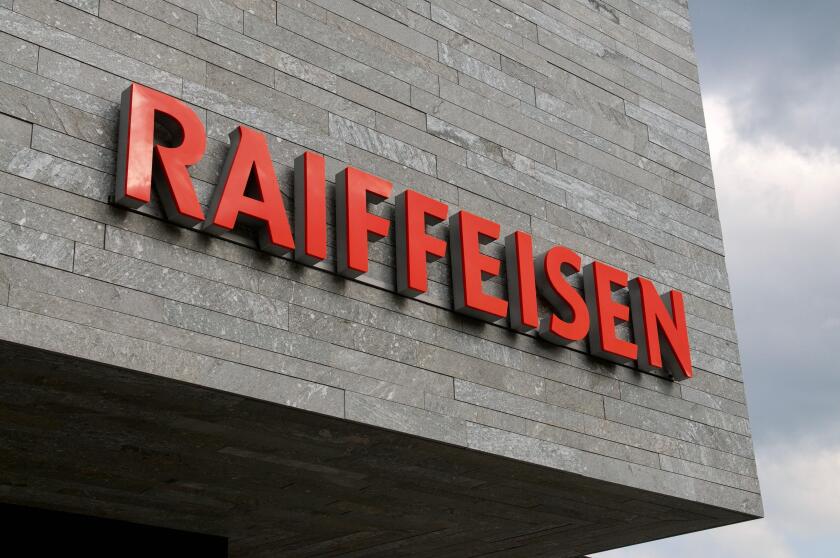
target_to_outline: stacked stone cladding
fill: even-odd
[[[0,0],[0,274],[0,339],[181,380],[759,516],[761,505],[688,11],[684,0],[278,0]],[[261,253],[245,230],[220,239],[166,223],[155,203],[134,213],[112,205],[120,94],[133,81],[161,90],[191,104],[207,127],[207,154],[191,171],[200,199],[206,204],[223,162],[229,133],[239,122],[266,133],[289,211],[293,160],[307,149],[326,156],[328,180],[348,164],[393,181],[397,192],[407,187],[499,222],[505,235],[519,229],[534,235],[537,252],[557,243],[655,282],[659,290],[679,289],[686,297],[695,376],[682,383],[593,359],[580,345],[564,348],[452,313],[447,260],[430,264],[430,293],[416,301],[393,294],[393,238],[371,244],[371,272],[355,281],[332,275],[332,246],[325,271]],[[504,295],[503,276],[490,283],[487,290]],[[496,241],[486,251],[501,258],[504,246]],[[390,217],[392,202],[377,209]]]

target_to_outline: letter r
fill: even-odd
[[[192,226],[204,220],[204,215],[198,201],[187,167],[198,162],[204,153],[206,139],[204,127],[195,112],[184,103],[170,96],[133,82],[122,94],[115,202],[129,208],[137,208],[150,202],[153,176],[161,203],[168,218],[172,221],[182,225]],[[173,147],[155,143],[155,124],[158,116],[162,117],[159,122],[172,136]]]

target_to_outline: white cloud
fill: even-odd
[[[735,107],[724,98],[712,96],[704,101],[718,197],[728,253],[728,266],[742,268],[758,264],[760,271],[770,271],[769,266],[797,263],[800,269],[780,268],[779,273],[805,272],[810,267],[829,272],[840,270],[840,264],[828,269],[823,263],[832,259],[840,262],[840,244],[837,240],[837,222],[840,218],[840,152],[831,148],[801,151],[772,136],[745,139],[735,128]],[[736,111],[748,110],[747,105],[742,105]],[[771,281],[761,281],[753,284],[765,284]]]
[[[724,223],[736,227],[743,227],[766,218],[779,218],[772,227],[785,229],[806,219],[822,218],[828,214],[839,217],[832,211],[840,206],[840,152],[828,147],[818,150],[800,151],[772,136],[745,139],[735,128],[736,109],[723,97],[710,96],[704,102],[715,176],[722,213],[731,212],[730,219],[724,218]],[[747,105],[740,105],[736,111],[749,110]]]
[[[779,528],[779,532],[798,537],[819,537],[833,535],[840,538],[840,483],[837,478],[840,467],[840,447],[821,447],[817,440],[794,445],[780,445],[759,455],[760,476],[763,486],[768,518],[765,522]]]

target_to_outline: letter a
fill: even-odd
[[[205,230],[219,234],[233,229],[240,214],[247,221],[259,228],[259,245],[261,249],[276,255],[282,255],[294,249],[294,242],[266,140],[264,135],[243,125],[230,133],[231,146],[213,197]],[[250,188],[257,197],[251,197],[245,193]]]

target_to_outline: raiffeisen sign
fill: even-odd
[[[335,272],[352,279],[368,271],[368,242],[387,236],[393,225],[396,250],[396,286],[398,293],[412,298],[428,290],[427,263],[446,256],[447,241],[428,234],[427,226],[448,220],[453,310],[491,323],[507,319],[510,327],[521,332],[536,331],[543,339],[561,346],[586,339],[590,354],[647,371],[662,369],[679,381],[692,376],[689,340],[682,293],[673,290],[660,296],[650,280],[640,277],[630,279],[625,272],[598,261],[582,267],[581,256],[564,246],[555,246],[535,258],[530,234],[518,230],[504,237],[507,301],[484,290],[484,281],[500,274],[503,262],[482,252],[481,245],[501,238],[500,224],[463,210],[450,214],[448,205],[407,188],[395,197],[395,222],[369,212],[369,205],[383,202],[394,194],[391,182],[349,166],[336,176]],[[257,229],[260,249],[277,256],[292,253],[295,260],[310,265],[323,261],[327,254],[326,183],[324,157],[308,151],[295,160],[294,189],[294,231],[290,226],[264,134],[241,125],[230,133],[231,145],[207,213],[201,207],[187,169],[203,157],[207,137],[200,119],[183,101],[135,83],[123,92],[115,202],[131,209],[150,203],[153,182],[168,220],[216,234],[231,231],[238,222],[246,221]],[[155,122],[175,127],[170,132],[181,141],[174,148],[154,143]],[[631,322],[634,343],[618,336],[616,328],[620,322]],[[630,305],[615,301],[612,294],[619,289],[629,289]],[[572,275],[582,273],[583,295],[568,281]],[[544,299],[551,311],[539,316],[538,295]]]

